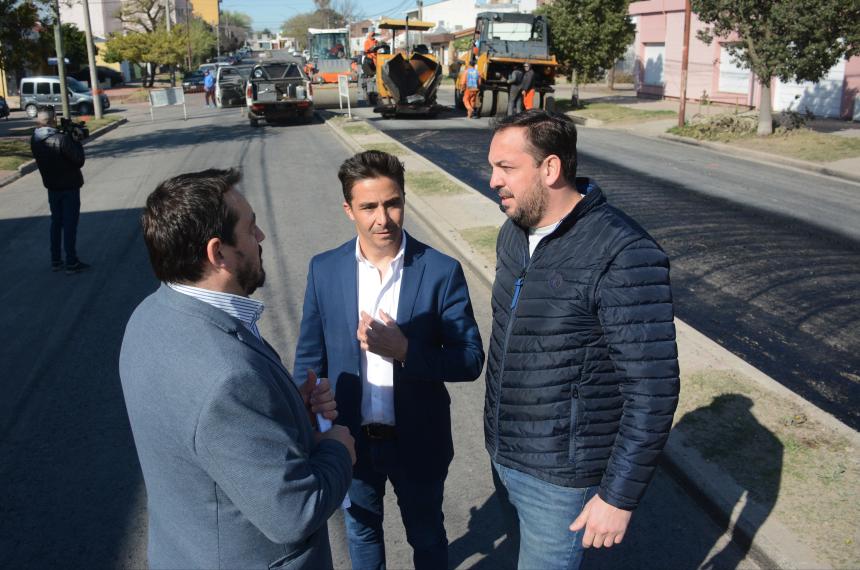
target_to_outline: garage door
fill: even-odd
[[[843,59],[832,68],[822,80],[817,83],[807,82],[798,83],[777,81],[774,97],[774,110],[780,110],[792,109],[802,112],[808,110],[818,117],[840,117],[846,61]]]

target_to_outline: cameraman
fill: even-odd
[[[31,150],[48,193],[51,216],[50,234],[52,271],[64,270],[69,275],[89,269],[89,265],[78,260],[76,250],[76,234],[80,211],[80,189],[83,184],[81,169],[85,161],[84,149],[79,141],[70,133],[59,131],[56,127],[55,112],[53,107],[40,107],[37,116],[38,125],[31,138]],[[64,265],[61,254],[61,236],[65,247],[66,259]]]

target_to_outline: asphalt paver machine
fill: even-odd
[[[408,19],[382,19],[377,26],[378,30],[391,30],[391,53],[377,53],[376,72],[377,102],[374,111],[387,118],[399,116],[418,115],[431,116],[443,109],[436,100],[438,86],[441,80],[441,65],[423,44],[410,45],[409,31],[428,31],[434,27],[435,23],[412,20]],[[401,31],[405,33],[405,49],[394,49],[396,45],[396,34]]]

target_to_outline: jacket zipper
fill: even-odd
[[[515,282],[515,287],[510,307],[510,315],[506,328],[499,370],[499,375],[498,390],[494,414],[495,433],[494,440],[494,454],[493,459],[497,458],[499,447],[499,420],[502,386],[508,345],[514,322],[516,318],[516,312],[520,295],[529,269],[535,256],[545,243],[545,240],[541,240],[532,255],[526,260],[526,254],[523,255],[523,268],[519,276]],[[526,242],[526,249],[528,249],[528,239]]]

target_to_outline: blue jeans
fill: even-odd
[[[443,521],[442,507],[445,475],[438,480],[423,480],[406,471],[397,456],[396,445],[393,441],[370,441],[370,457],[359,457],[348,494],[352,504],[345,514],[346,527],[353,570],[382,570],[386,568],[383,526],[383,501],[386,479],[390,480],[396,494],[408,542],[413,549],[413,562],[416,570],[428,569],[446,569],[448,564],[448,543]]]
[[[48,197],[51,214],[50,233],[51,257],[52,263],[58,264],[62,262],[61,251],[61,242],[64,246],[66,257],[66,264],[71,265],[78,262],[76,251],[76,234],[80,211],[80,188],[67,190],[48,190]]]
[[[583,531],[571,532],[569,526],[579,514],[586,503],[596,493],[597,487],[569,488],[552,484],[524,473],[492,462],[494,484],[504,506],[512,518],[509,523],[514,533],[519,535],[518,570],[578,570],[583,557],[582,539]]]

